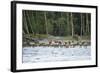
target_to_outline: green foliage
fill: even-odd
[[[78,35],[74,35],[73,38],[74,39],[77,41],[79,40],[79,36]]]
[[[71,14],[71,12],[61,12],[45,11],[39,11],[27,10],[23,10],[23,30],[24,34],[27,34],[34,38],[48,38],[48,35],[57,36],[62,36],[60,37],[67,36],[72,36],[73,39],[78,40],[78,37],[81,36],[81,37],[84,36],[90,36],[91,34],[91,15],[88,13],[72,13],[72,17]],[[73,28],[72,26],[73,23]],[[72,35],[73,32],[73,37]]]
[[[48,38],[48,35],[44,34],[34,34],[36,35],[32,34],[27,34],[30,35],[30,38],[39,38],[43,39],[44,38]]]

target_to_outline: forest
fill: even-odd
[[[69,12],[65,12],[49,11],[43,11],[27,10],[23,10],[22,13],[23,14],[22,19],[23,29],[22,27],[23,37],[23,42],[24,42],[28,41],[29,43],[29,40],[37,42],[35,41],[39,41],[45,39],[58,39],[55,37],[59,37],[59,39],[66,40],[90,40],[91,38],[91,14],[89,13],[83,13]]]

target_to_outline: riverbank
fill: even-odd
[[[24,36],[23,39],[23,47],[32,46],[34,47],[39,46],[46,46],[59,47],[64,47],[62,46],[66,47],[70,47],[81,46],[79,47],[84,46],[90,46],[91,44],[90,39],[86,36],[82,37],[84,38],[75,37],[73,38],[69,36],[65,37],[64,35],[64,37],[54,36],[49,35],[47,38],[47,35],[43,35],[40,37],[39,35],[37,36],[32,37],[34,36]]]

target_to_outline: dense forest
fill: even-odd
[[[89,13],[83,13],[67,12],[61,12],[45,11],[38,11],[28,10],[24,10],[22,11],[23,17],[22,16],[23,23],[22,21],[23,25],[23,38],[27,35],[28,35],[30,39],[30,35],[32,39],[33,37],[33,39],[40,38],[47,38],[51,36],[56,37],[67,37],[65,38],[69,37],[76,38],[80,37],[81,39],[85,37],[85,39],[89,39],[90,41],[91,29],[91,14]]]
[[[23,10],[23,33],[26,34],[35,34],[33,35],[40,34],[44,34],[56,36],[72,36],[76,35],[81,36],[87,36],[88,34],[88,36],[92,33],[90,32],[91,30],[91,22],[90,24],[91,20],[91,15],[88,13],[76,13],[72,12],[74,13],[68,12],[55,12],[47,11],[49,12],[45,11],[35,11]]]

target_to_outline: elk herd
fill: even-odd
[[[77,41],[75,40],[66,40],[68,41],[62,40],[48,40],[45,42],[46,41],[40,42],[41,41],[36,42],[32,41],[26,42],[24,42],[24,45],[36,47],[34,46],[36,46],[51,47],[49,46],[54,47],[61,47],[72,48],[79,47],[83,47],[88,48],[86,47],[91,45],[91,42],[88,40]]]
[[[73,41],[71,40],[67,41],[55,40],[56,41],[52,40],[48,42],[50,43],[46,45],[49,45],[47,46],[60,47],[72,48],[77,47],[85,47],[90,46],[90,41]]]

